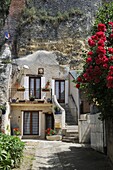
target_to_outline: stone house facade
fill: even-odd
[[[10,114],[11,134],[13,135],[13,128],[20,128],[22,138],[36,138],[45,139],[45,130],[48,128],[56,128],[60,132],[65,126],[65,110],[58,103],[64,103],[64,104],[68,103],[68,75],[67,68],[60,66],[56,60],[56,56],[54,53],[45,51],[38,51],[33,54],[26,57],[24,57],[15,60],[13,64],[12,75],[12,79],[10,93],[10,103],[9,101],[10,109]],[[57,115],[54,109],[55,106],[59,107],[61,113]],[[56,95],[56,100],[55,98]]]

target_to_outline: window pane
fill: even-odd
[[[65,88],[64,87],[65,83],[63,82],[61,82],[61,89],[60,87],[61,92],[60,90],[61,96],[61,101],[63,99],[64,101],[65,97]]]
[[[34,92],[34,78],[30,78],[30,96],[34,96],[35,95]]]
[[[59,99],[59,82],[57,80],[55,83],[56,88],[55,86],[56,92],[56,98]]]
[[[30,134],[30,112],[25,112],[24,115],[24,134]]]
[[[39,130],[39,116],[38,112],[32,112],[32,133],[33,135],[38,134]]]
[[[36,98],[40,99],[38,98],[40,98],[40,89],[41,91],[40,84],[40,79],[37,78],[36,81]]]

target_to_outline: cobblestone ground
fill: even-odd
[[[38,141],[36,148],[35,158],[33,161],[33,163],[32,170],[113,170],[113,168],[109,160],[106,155],[99,153],[88,147],[84,147],[83,145],[70,143],[66,143],[53,141],[54,142],[48,141]]]

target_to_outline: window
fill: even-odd
[[[55,92],[57,99],[59,103],[64,103],[65,101],[65,81],[63,80],[56,80],[55,83]]]
[[[23,131],[24,135],[39,135],[39,113],[35,111],[25,111],[24,114],[23,123],[24,127],[23,125]]]
[[[41,78],[39,77],[29,77],[29,96],[33,96],[37,99],[40,99],[41,97]]]

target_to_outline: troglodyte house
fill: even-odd
[[[11,133],[13,136],[13,129],[17,127],[21,132],[22,138],[41,138],[41,139],[45,138],[45,131],[48,127],[53,128],[57,128],[55,129],[62,130],[65,126],[65,110],[58,103],[64,103],[64,104],[68,103],[68,69],[59,65],[56,59],[58,57],[54,53],[45,51],[38,51],[33,54],[15,60],[13,64],[12,75],[12,79],[10,93],[10,115]],[[56,114],[54,109],[56,105],[59,109],[61,114]]]

